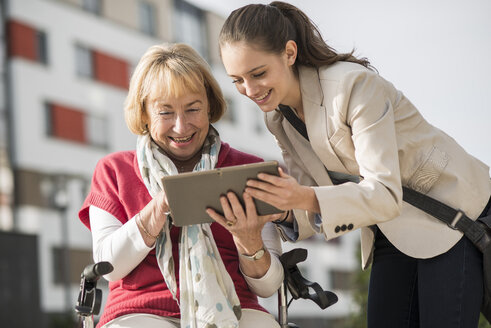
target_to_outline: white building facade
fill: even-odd
[[[228,113],[216,126],[224,140],[236,148],[259,155],[265,159],[281,160],[280,153],[262,121],[261,113],[252,102],[239,94],[224,71],[218,55],[217,36],[224,18],[180,0],[4,0],[2,5],[4,43],[6,56],[2,59],[2,82],[7,94],[0,94],[2,114],[0,124],[2,136],[0,166],[0,231],[10,238],[19,235],[32,236],[36,251],[31,262],[37,263],[37,271],[30,274],[39,281],[38,302],[34,301],[44,326],[49,326],[49,315],[72,311],[78,294],[80,273],[85,265],[91,262],[91,234],[78,219],[78,211],[88,190],[95,165],[100,158],[111,152],[135,148],[136,137],[129,132],[123,119],[123,106],[131,73],[142,54],[152,45],[164,42],[186,42],[196,48],[210,63],[229,103]],[[335,291],[340,297],[339,303],[324,311],[317,310],[312,302],[295,301],[291,307],[291,318],[317,318],[323,322],[336,321],[346,316],[352,308],[347,278],[358,265],[358,259],[354,258],[358,235],[354,234],[329,243],[315,239],[294,246],[309,248],[309,259],[301,265],[309,279],[317,281],[325,288]],[[276,298],[261,301],[276,315]],[[11,250],[14,259],[24,256]],[[0,274],[12,275],[12,271],[4,270]],[[0,299],[9,305],[8,295]],[[0,318],[9,314],[0,310]],[[285,244],[285,250],[291,249],[293,245]]]

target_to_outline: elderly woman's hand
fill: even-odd
[[[253,199],[249,194],[243,193],[244,204],[244,208],[238,198],[233,192],[230,192],[220,198],[223,214],[221,215],[212,209],[207,209],[207,214],[232,234],[235,245],[239,254],[245,256],[239,256],[240,267],[242,272],[249,277],[258,279],[264,276],[271,266],[271,255],[263,243],[262,232],[264,225],[269,221],[273,221],[280,218],[285,214],[275,214],[263,216],[258,216]],[[251,256],[256,256],[261,253],[255,260],[251,260]]]
[[[263,243],[261,233],[264,226],[267,222],[276,220],[282,217],[283,213],[262,216],[258,216],[253,199],[249,194],[245,193],[243,195],[245,207],[243,207],[238,198],[233,192],[228,192],[226,196],[222,196],[220,200],[223,212],[223,216],[212,209],[207,209],[207,214],[231,233],[238,250],[242,254],[253,254],[264,246]]]
[[[150,247],[155,244],[157,238],[161,232],[165,223],[167,219],[167,215],[169,208],[166,196],[164,191],[160,191],[137,215],[135,219],[141,234],[144,240],[146,245]]]

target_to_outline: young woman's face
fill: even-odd
[[[155,87],[150,94],[146,106],[144,118],[151,136],[156,143],[172,158],[179,160],[186,160],[192,158],[196,153],[200,151],[208,134],[209,126],[209,105],[207,95],[205,89],[198,93],[192,93],[186,94],[180,97],[162,97],[158,87]]]
[[[294,49],[290,49],[287,44],[286,50],[281,54],[275,54],[259,50],[251,47],[245,42],[234,42],[222,45],[221,50],[221,55],[223,63],[228,75],[232,78],[235,85],[238,91],[252,100],[260,107],[262,111],[267,112],[274,110],[280,104],[296,107],[299,100],[298,82],[293,71],[293,67],[296,57],[296,46],[293,42]]]

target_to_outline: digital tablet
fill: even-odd
[[[164,177],[162,181],[170,209],[173,224],[180,227],[188,225],[214,222],[205,211],[208,208],[212,208],[221,214],[222,210],[219,198],[224,195],[229,191],[234,191],[243,205],[244,203],[242,195],[246,186],[247,179],[257,179],[257,173],[266,173],[278,176],[278,161],[263,162],[220,168],[204,171],[184,173]],[[254,199],[257,211],[259,215],[281,213],[282,211],[264,202]]]

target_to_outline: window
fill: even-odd
[[[84,113],[79,110],[56,104],[47,104],[48,119],[47,121],[48,135],[57,138],[82,143],[86,143],[85,126],[85,122]]]
[[[22,58],[38,62],[46,65],[48,62],[47,36],[45,32],[35,29],[35,28],[20,22],[14,21],[9,21],[7,25],[7,33],[8,52],[9,56]]]
[[[145,2],[140,2],[139,5],[139,20],[140,28],[142,32],[151,36],[155,36],[156,34],[156,24],[154,14],[154,7],[152,4]]]
[[[36,48],[37,58],[40,63],[46,64],[48,63],[47,44],[47,38],[46,33],[41,31],[37,31],[36,34],[36,40],[37,46]]]
[[[93,69],[93,63],[92,54],[91,50],[86,47],[80,45],[76,45],[76,65],[77,73],[79,76],[92,78],[94,76]]]
[[[38,171],[34,171],[25,169],[16,169],[14,172],[15,175],[16,187],[14,190],[14,199],[17,205],[27,205],[39,207],[49,207],[48,200],[43,194],[40,186],[43,180],[46,180],[46,176]]]
[[[79,76],[91,78],[97,81],[124,89],[128,89],[129,83],[129,72],[128,74],[129,65],[126,61],[105,53],[77,44],[75,47],[76,65],[76,69]]]
[[[92,50],[93,65],[94,79],[101,82],[121,88],[128,89],[129,85],[129,76],[128,71],[129,65],[125,61],[110,55],[104,53],[99,51]]]
[[[58,247],[54,247],[52,250],[53,260],[53,282],[56,284],[63,284],[66,274],[71,284],[79,284],[81,274],[86,266],[93,263],[92,253],[90,250],[74,249]]]
[[[104,148],[107,147],[107,123],[106,118],[93,115],[88,115],[87,120],[86,133],[88,137],[88,143],[92,145]]]
[[[175,37],[176,41],[189,44],[201,54],[206,59],[208,58],[207,37],[204,13],[198,8],[182,0],[175,0],[175,7],[176,11],[174,29],[176,34]]]
[[[101,14],[101,0],[83,0],[82,3],[82,8],[87,11],[98,15]]]
[[[47,135],[58,139],[105,148],[108,146],[108,137],[106,132],[108,124],[106,118],[88,113],[81,110],[54,103],[46,103],[46,129]]]

